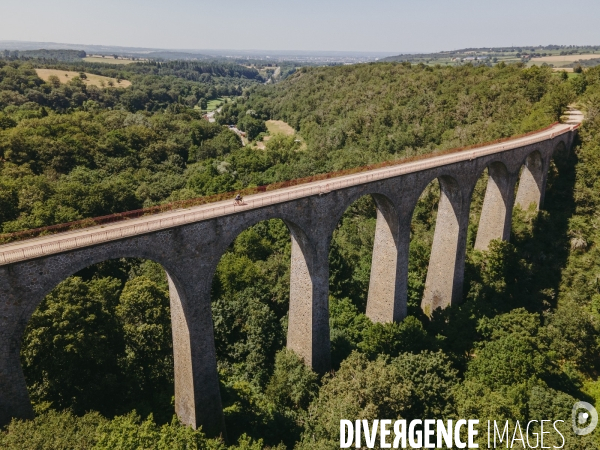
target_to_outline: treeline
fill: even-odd
[[[237,64],[225,62],[199,61],[155,61],[131,64],[117,67],[109,64],[87,63],[80,69],[78,64],[74,70],[81,70],[86,69],[93,73],[113,77],[125,78],[135,82],[145,84],[159,80],[185,80],[185,84],[195,86],[201,93],[201,97],[212,99],[221,96],[232,96],[241,95],[244,89],[266,81],[256,69]]]
[[[510,135],[549,124],[579,94],[589,118],[576,151],[555,160],[549,179],[544,212],[515,210],[511,243],[494,243],[488,252],[472,251],[486,180],[483,176],[474,193],[469,239],[464,303],[426,318],[420,308],[440,191],[435,182],[430,185],[413,213],[409,274],[409,317],[400,324],[373,324],[365,315],[376,215],[375,205],[368,196],[352,204],[333,235],[330,253],[330,323],[334,371],[321,379],[285,348],[289,299],[290,234],[282,220],[263,221],[242,233],[223,256],[213,280],[212,305],[219,373],[229,440],[244,448],[330,449],[339,446],[339,418],[471,418],[503,420],[563,419],[567,428],[574,399],[593,401],[600,391],[596,381],[600,332],[595,250],[597,204],[600,70],[592,69],[568,81],[544,69],[527,69],[517,66],[489,68],[430,68],[385,64],[301,70],[280,84],[254,88],[230,106],[224,107],[220,122],[262,126],[267,118],[285,119],[297,129],[308,145],[304,148],[293,138],[271,137],[264,151],[242,148],[237,136],[223,127],[200,120],[199,114],[179,102],[159,111],[111,109],[56,111],[47,106],[47,117],[26,116],[24,104],[5,106],[2,114],[0,192],[3,231],[17,230],[177,199],[220,192]],[[150,261],[116,260],[91,267],[62,282],[37,309],[27,329],[21,355],[30,394],[39,415],[36,421],[16,421],[0,435],[2,448],[52,448],[53,443],[78,448],[148,448],[217,448],[218,443],[171,422],[173,383],[168,294],[164,271]],[[567,448],[590,448],[590,439],[576,440],[567,432]],[[133,408],[143,417],[127,414]]]
[[[79,61],[87,56],[86,52],[82,50],[68,50],[64,49],[52,50],[41,49],[37,50],[3,50],[3,56],[5,60],[27,60],[38,59],[44,61]]]
[[[192,61],[168,61],[164,62],[153,62],[141,64],[137,64],[128,69],[133,73],[157,75],[172,75],[181,78],[193,81],[206,81],[211,78],[206,76],[242,78],[253,80],[264,81],[256,69],[243,66],[238,64]]]

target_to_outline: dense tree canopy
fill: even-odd
[[[474,144],[533,130],[557,120],[562,108],[572,99],[571,90],[548,69],[536,67],[526,69],[516,66],[476,67],[429,67],[422,65],[374,63],[350,66],[303,68],[278,85],[251,88],[239,101],[225,106],[217,119],[225,124],[247,120],[247,116],[284,120],[299,132],[308,144],[308,153],[313,161],[309,170],[327,171],[448,148]]]
[[[574,399],[600,400],[598,381],[600,322],[596,220],[600,199],[600,70],[591,69],[567,81],[547,69],[516,66],[442,68],[389,63],[299,70],[280,83],[234,91],[241,96],[224,106],[216,124],[207,123],[193,106],[215,88],[214,78],[238,79],[245,88],[253,73],[234,67],[213,67],[206,63],[179,62],[114,69],[98,65],[97,71],[109,76],[131,73],[132,88],[91,89],[76,81],[56,86],[38,79],[30,62],[0,62],[0,219],[3,232],[14,231],[221,192],[498,138],[534,129],[553,122],[568,103],[578,100],[585,108],[588,119],[573,152],[557,156],[550,170],[544,211],[515,209],[511,242],[493,242],[486,253],[472,250],[478,212],[485,187],[485,176],[474,191],[463,303],[425,317],[419,306],[427,270],[440,187],[433,182],[424,193],[412,217],[409,277],[409,317],[399,324],[373,324],[365,315],[376,214],[372,198],[361,198],[348,209],[334,233],[330,250],[330,319],[333,371],[321,378],[285,347],[289,296],[290,234],[282,220],[262,221],[241,234],[223,256],[215,274],[211,295],[219,373],[229,439],[240,449],[329,449],[339,445],[339,418],[471,418],[519,421],[543,418],[569,419]],[[0,434],[1,448],[53,448],[47,442],[91,448],[224,448],[224,444],[172,422],[173,364],[167,281],[162,267],[150,261],[116,260],[89,267],[58,285],[33,315],[26,332],[21,356],[29,389],[38,417],[33,421],[16,421]],[[223,123],[263,133],[265,119],[284,119],[298,131],[306,146],[291,137],[273,136],[262,150],[246,147]],[[591,448],[596,436],[576,440],[570,433],[566,448]]]

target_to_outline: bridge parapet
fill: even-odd
[[[535,135],[471,150],[439,156],[419,161],[374,170],[362,173],[335,178],[253,195],[246,197],[243,205],[235,205],[230,201],[225,201],[128,220],[111,224],[70,231],[8,244],[0,245],[0,265],[29,259],[82,247],[124,238],[143,233],[147,233],[223,216],[234,214],[250,209],[254,209],[316,195],[323,195],[333,191],[439,167],[477,159],[494,154],[546,141],[571,132],[577,127],[573,125],[558,125],[550,129]]]

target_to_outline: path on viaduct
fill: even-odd
[[[476,182],[487,168],[489,177],[475,245],[476,249],[486,249],[490,240],[509,238],[513,205],[542,205],[548,171],[554,153],[571,147],[582,114],[575,110],[568,121],[535,134],[501,143],[384,168],[249,196],[241,207],[226,201],[22,241],[0,246],[0,425],[5,424],[13,417],[30,418],[33,414],[19,357],[23,334],[31,316],[44,297],[64,279],[93,264],[115,258],[145,258],[161,264],[167,273],[170,291],[175,367],[175,410],[183,423],[202,427],[209,436],[224,432],[216,362],[210,295],[212,279],[222,255],[241,232],[258,222],[275,218],[282,219],[289,228],[292,242],[289,317],[287,345],[317,372],[326,372],[330,363],[330,346],[328,300],[329,277],[328,256],[332,234],[346,209],[361,196],[372,195],[377,207],[377,220],[366,314],[375,322],[401,321],[406,315],[408,259],[412,213],[423,190],[435,179],[439,181],[441,194],[422,306],[427,314],[461,300],[471,196]]]

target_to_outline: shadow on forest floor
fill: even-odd
[[[514,208],[510,243],[499,243],[487,252],[469,251],[466,262],[463,304],[442,310],[436,310],[430,320],[425,320],[424,324],[430,336],[435,339],[435,346],[453,357],[458,367],[464,369],[471,350],[481,337],[477,331],[478,321],[484,317],[491,318],[518,308],[524,308],[530,312],[542,313],[556,306],[562,273],[569,255],[569,241],[568,230],[569,220],[575,212],[574,190],[578,158],[573,150],[565,154],[556,155],[550,170],[543,209],[537,214],[533,210],[525,211]]]

